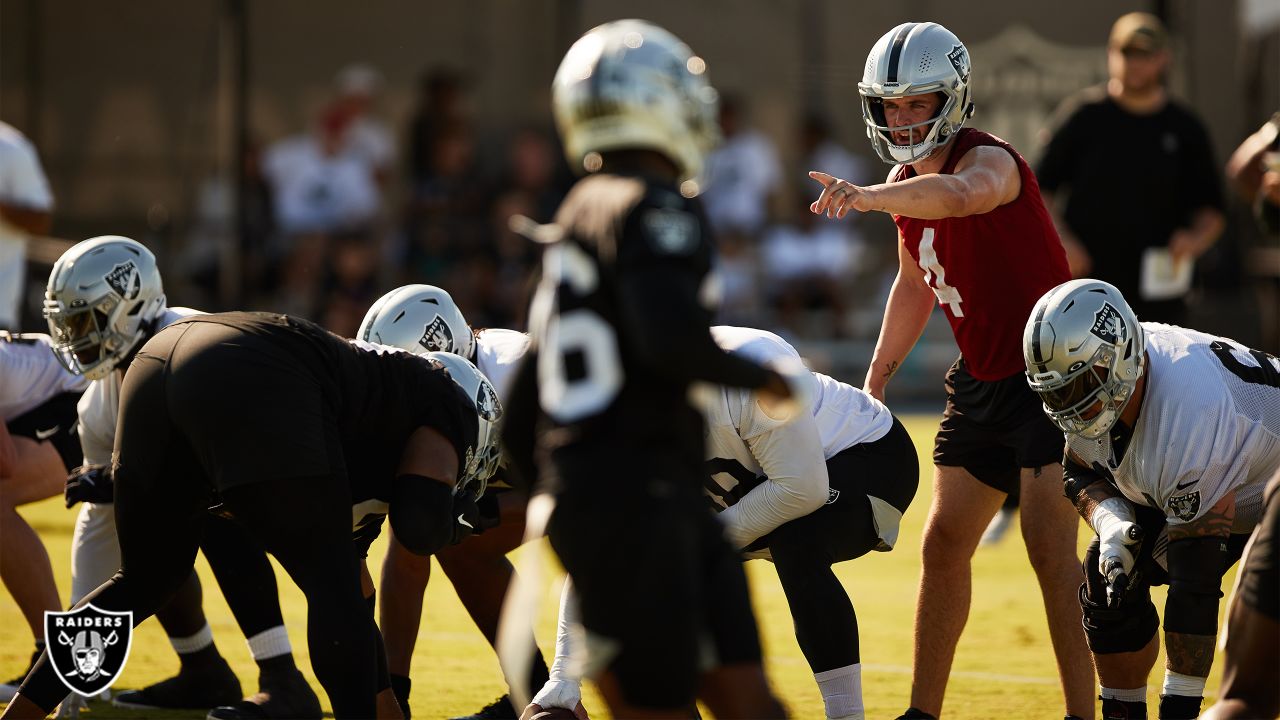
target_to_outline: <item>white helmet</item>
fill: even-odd
[[[720,134],[716,115],[718,96],[705,77],[706,63],[674,35],[647,21],[631,19],[602,24],[583,35],[567,52],[556,73],[552,88],[553,112],[572,168],[594,170],[587,156],[612,150],[647,149],[661,153],[676,164],[682,181],[694,178],[701,170],[704,156],[719,142]]]
[[[867,132],[880,159],[890,164],[911,163],[927,158],[935,149],[946,145],[962,127],[974,108],[969,87],[970,61],[968,51],[956,36],[941,25],[932,22],[916,23],[908,22],[895,27],[876,42],[868,56],[862,81],[858,85]],[[944,100],[934,118],[908,126],[889,128],[883,106],[884,98],[897,98],[935,92],[943,94]],[[933,125],[920,142],[904,146],[894,144],[891,132],[924,127]]]
[[[363,340],[396,347],[420,355],[436,351],[453,353],[471,359],[474,351],[474,338],[470,327],[447,291],[435,286],[416,284],[403,286],[384,295],[369,309],[359,328],[357,337]]]
[[[1030,386],[1039,394],[1050,419],[1065,432],[1091,438],[1100,438],[1114,425],[1130,399],[1144,368],[1144,331],[1133,311],[1115,287],[1099,280],[1081,279],[1062,284],[1045,294],[1034,307],[1024,331],[1023,349]]]
[[[498,427],[503,411],[502,405],[492,384],[484,374],[471,362],[455,354],[447,352],[431,352],[424,355],[427,359],[444,367],[452,378],[464,391],[474,404],[478,418],[478,433],[476,447],[467,450],[458,490],[467,489],[471,484],[475,484],[475,497],[480,497],[485,491],[488,481],[496,471],[500,462],[500,449],[498,441]]]
[[[154,255],[140,243],[124,236],[101,236],[80,242],[65,252],[54,265],[47,286],[43,313],[48,323],[58,358],[69,371],[92,380],[103,378],[149,337],[166,308],[166,300]]]

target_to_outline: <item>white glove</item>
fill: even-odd
[[[1117,572],[1122,572],[1126,575],[1131,575],[1136,560],[1130,547],[1141,543],[1143,529],[1136,522],[1132,505],[1128,500],[1118,497],[1113,497],[1105,500],[1096,507],[1090,518],[1090,523],[1097,534],[1100,542],[1099,571],[1110,583]]]
[[[535,696],[531,702],[545,709],[555,707],[573,711],[581,700],[581,687],[579,683],[571,680],[548,680]]]

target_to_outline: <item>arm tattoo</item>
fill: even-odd
[[[1166,632],[1165,639],[1167,659],[1165,667],[1172,672],[1199,677],[1207,677],[1213,660],[1216,638],[1211,635],[1200,635],[1171,632]]]
[[[886,370],[882,376],[886,381],[894,375],[900,363],[896,361],[891,361],[886,364]]]
[[[1093,513],[1097,506],[1109,498],[1122,496],[1114,486],[1104,480],[1099,479],[1080,491],[1075,499],[1075,503],[1077,510],[1086,523],[1090,522]]]
[[[1200,518],[1192,522],[1181,524],[1169,524],[1168,529],[1168,535],[1171,542],[1176,540],[1195,537],[1228,537],[1234,524],[1235,512],[1234,491],[1226,495]]]

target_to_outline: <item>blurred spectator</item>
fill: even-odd
[[[426,174],[413,185],[407,210],[406,233],[408,244],[406,268],[410,275],[404,281],[441,285],[453,291],[448,279],[456,264],[474,253],[484,251],[486,194],[484,180],[478,176],[475,160],[475,146],[472,128],[461,119],[436,128]]]
[[[799,148],[802,159],[797,184],[808,188],[810,180],[807,173],[810,168],[832,168],[824,171],[859,185],[867,185],[879,182],[881,178],[872,178],[870,168],[864,159],[852,153],[834,139],[829,121],[821,115],[809,114],[802,121],[799,139]],[[803,215],[810,215],[807,204],[801,210]]]
[[[831,310],[831,324],[819,335],[841,337],[847,334],[845,284],[860,262],[865,246],[848,226],[816,215],[808,211],[811,198],[799,195],[794,222],[775,225],[765,233],[762,244],[761,265],[767,283],[769,298],[779,312],[778,321],[793,333],[805,334],[798,317],[802,310]]]
[[[756,237],[768,218],[771,196],[778,188],[782,180],[782,172],[774,143],[762,133],[746,126],[746,109],[742,98],[726,94],[721,100],[719,119],[724,140],[720,146],[706,158],[705,187],[702,200],[713,229],[723,238],[729,234],[749,238]]]
[[[1280,112],[1276,112],[1261,128],[1246,139],[1234,152],[1228,162],[1227,175],[1242,198],[1252,206],[1260,224],[1267,234],[1273,236],[1280,234]]]
[[[444,129],[466,120],[464,106],[464,83],[460,74],[448,68],[435,68],[424,74],[420,82],[418,107],[411,121],[408,136],[408,170],[411,183],[415,186],[429,180],[434,170],[433,152],[438,138]]]
[[[1130,13],[1119,18],[1113,26],[1108,47],[1109,80],[1104,87],[1087,90],[1063,105],[1036,173],[1047,205],[1054,210],[1054,195],[1062,194],[1066,203],[1056,218],[1074,277],[1094,277],[1114,284],[1131,303],[1138,316],[1148,321],[1185,324],[1185,295],[1193,262],[1215,242],[1223,227],[1223,199],[1207,131],[1190,110],[1169,97],[1165,81],[1171,59],[1167,32],[1157,17],[1144,13]]]
[[[28,236],[47,234],[50,228],[53,199],[50,188],[33,145],[20,131],[4,122],[0,122],[0,328],[17,330],[22,313],[22,302],[26,269],[26,244]]]
[[[280,141],[266,150],[262,169],[271,193],[279,242],[274,252],[280,266],[281,296],[278,309],[312,316],[327,262],[329,238],[339,233],[366,232],[375,224],[381,204],[381,192],[376,180],[377,171],[363,155],[344,151],[353,116],[336,104],[326,109],[312,132]]]
[[[374,117],[371,112],[383,81],[382,75],[373,67],[361,62],[344,67],[335,78],[335,99],[331,112],[345,117],[348,127],[343,139],[345,152],[353,153],[365,164],[373,169],[380,184],[385,185],[391,173],[395,155],[395,143],[392,134],[384,122]]]
[[[359,233],[350,233],[333,238],[327,271],[327,280],[321,314],[321,322],[327,329],[344,337],[354,337],[366,310],[377,297],[377,277],[379,257],[376,244],[369,236]]]

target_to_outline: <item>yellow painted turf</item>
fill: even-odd
[[[945,707],[947,718],[1062,718],[1063,709],[1039,593],[1015,526],[1000,546],[979,549],[974,559],[974,596],[968,625],[957,651]],[[932,469],[930,458],[936,416],[917,415],[904,418],[921,456],[921,489],[906,517],[896,551],[873,554],[837,567],[839,577],[853,599],[861,630],[864,694],[868,718],[893,718],[906,708],[909,698],[912,630],[921,530],[931,493]],[[504,692],[495,657],[458,602],[442,572],[435,572],[427,592],[426,609],[414,660],[412,709],[415,718],[442,718],[477,710]],[[821,698],[795,640],[785,599],[771,564],[753,560],[747,566],[772,684],[795,718],[823,718]],[[202,556],[197,565],[205,584],[205,606],[218,646],[239,676],[246,692],[256,690],[256,667]],[[178,664],[158,624],[150,620],[137,629],[128,665],[114,689],[140,687],[173,674]],[[20,509],[45,541],[64,598],[69,586],[69,551],[74,511],[65,510],[59,497]],[[0,679],[9,678],[24,668],[31,650],[31,636],[9,593],[0,590]],[[278,568],[284,614],[300,667],[318,689],[305,655],[305,603],[301,594]],[[549,588],[538,628],[539,642],[546,653],[553,649],[557,583]],[[86,718],[142,718],[146,714],[93,704]],[[585,700],[593,718],[609,717],[598,698],[588,686]],[[1157,703],[1163,656],[1149,682],[1151,701]],[[379,540],[369,558],[376,578],[386,540]],[[1209,684],[1207,705],[1218,685],[1221,663],[1216,663]],[[518,564],[523,553],[550,551],[527,547],[512,555]],[[1153,592],[1158,607],[1163,607],[1163,588]],[[1082,550],[1087,534],[1082,528],[1080,536]]]

